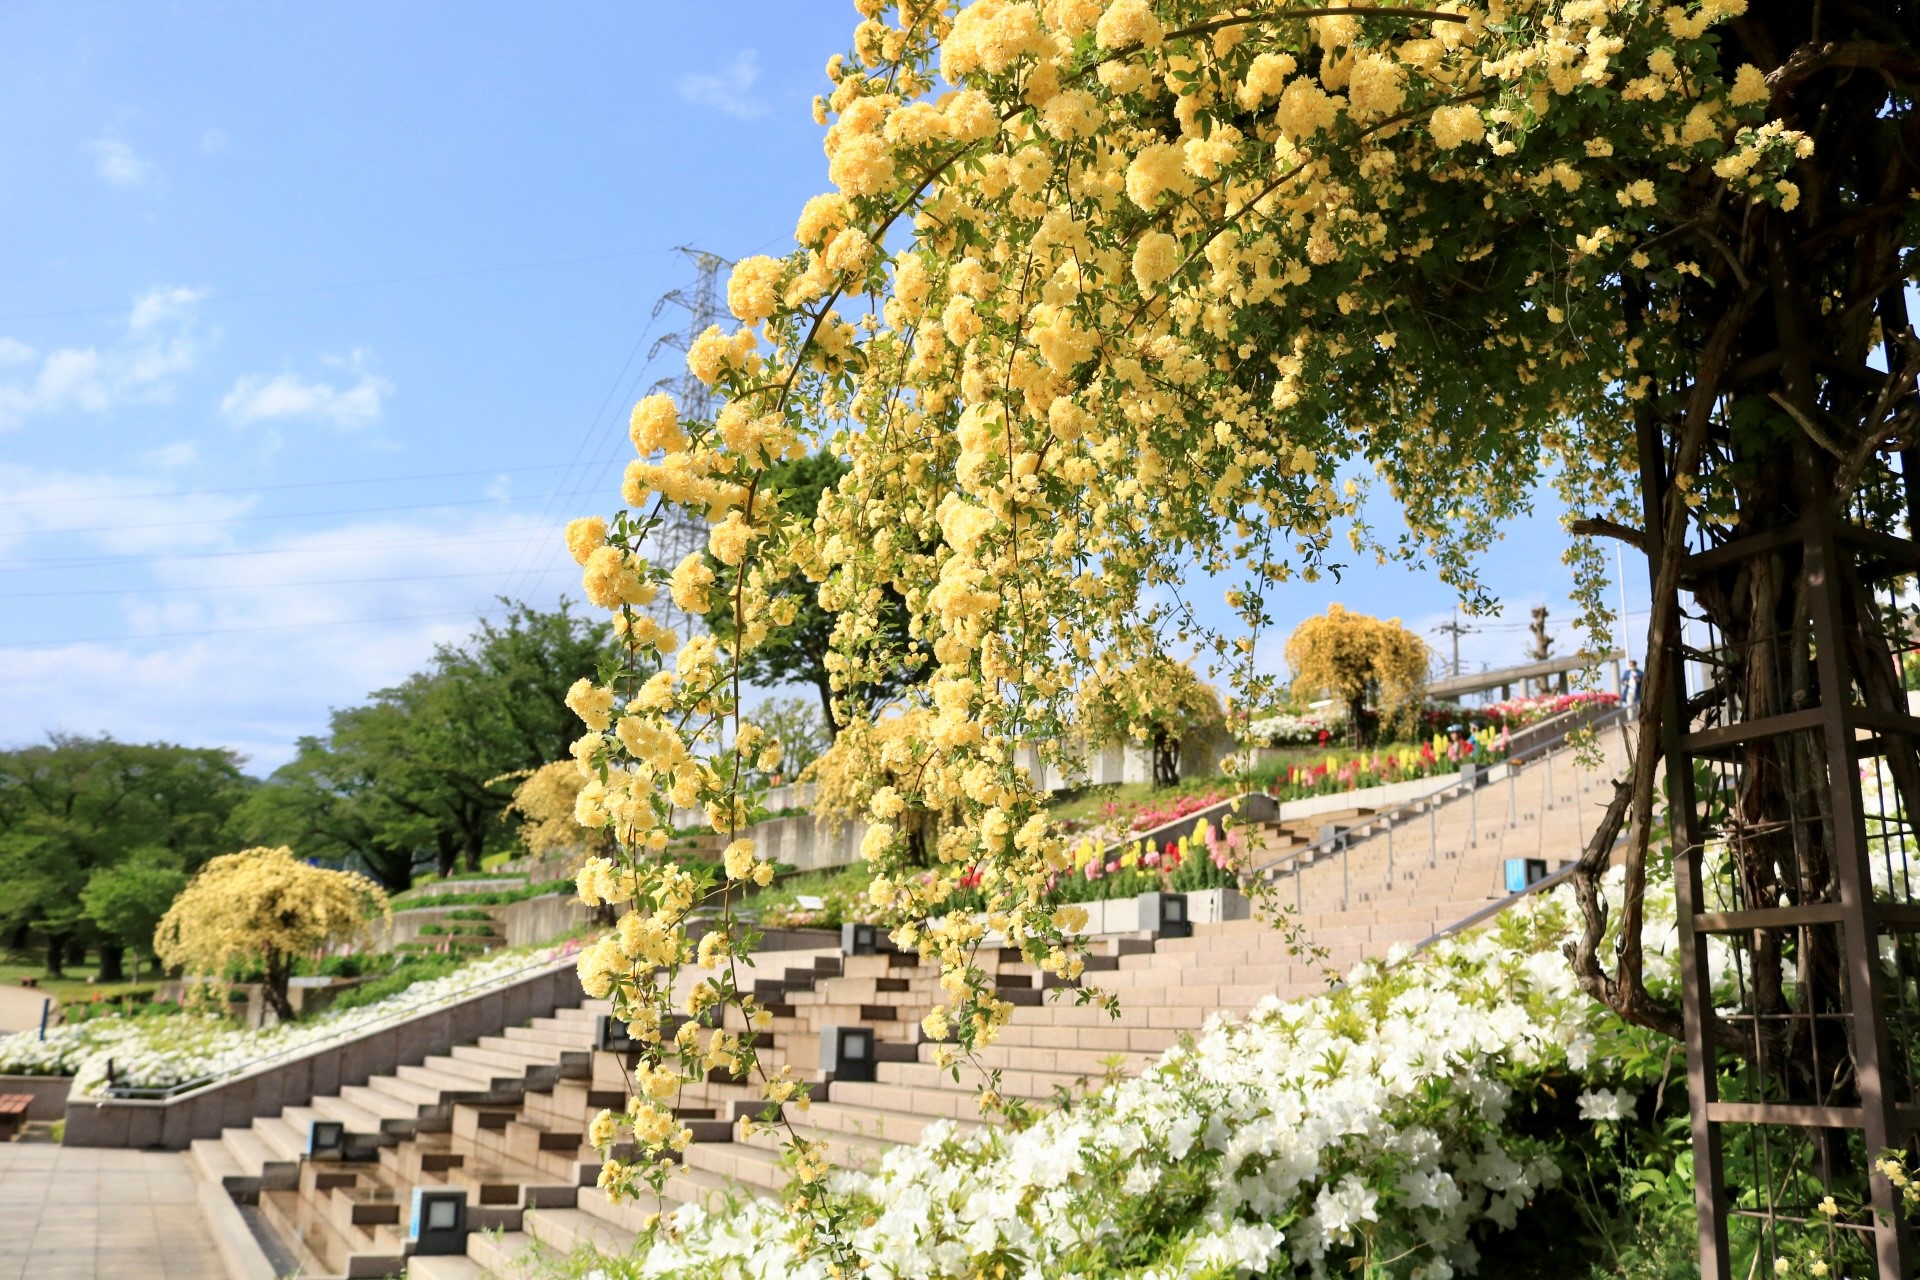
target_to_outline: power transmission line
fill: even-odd
[[[276,580],[237,583],[191,584],[0,593],[0,600],[59,598],[130,594],[165,595],[187,592],[265,590],[299,587],[388,583],[411,583],[460,579],[499,578],[507,576],[502,570],[363,578],[282,581]]]
[[[344,551],[377,550],[440,545],[452,541],[468,546],[524,545],[524,536],[518,533],[492,538],[477,538],[464,531],[455,531],[427,538],[365,542],[328,543],[321,547],[310,545],[197,552],[138,552],[86,557],[49,558],[0,563],[0,573],[26,573],[138,563],[155,565],[194,560],[257,557],[311,556],[318,550],[331,554]]]
[[[88,500],[113,501],[179,498],[262,493],[326,487],[338,487],[541,472],[564,469],[558,463],[534,466],[478,469],[474,470],[285,483],[281,484],[188,490],[159,490],[123,493],[88,494]],[[0,508],[39,505],[72,504],[77,500],[70,496],[0,500]]]
[[[371,627],[396,622],[439,619],[457,617],[479,620],[493,615],[501,606],[490,606],[478,610],[468,609],[367,619],[346,619],[334,621],[279,624],[125,635],[87,637],[50,640],[0,642],[0,648],[47,647],[62,645],[101,643],[112,644],[163,639],[192,638],[219,635],[321,629]]]
[[[41,529],[25,531],[35,536],[142,530],[210,524],[244,523],[268,520],[296,519],[349,514],[361,514],[440,509],[471,506],[496,506],[505,503],[540,500],[539,494],[524,498],[504,497],[338,509],[302,512],[237,515],[183,520],[111,525]]]
[[[412,275],[238,292],[209,294],[195,300],[197,304],[230,302],[419,283],[566,266],[632,259],[670,253],[672,249],[652,249],[453,270]],[[125,313],[129,307],[122,303],[113,305],[15,313],[0,316],[0,324],[24,320]]]

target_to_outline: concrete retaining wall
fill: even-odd
[[[0,1094],[27,1094],[33,1097],[25,1117],[28,1121],[55,1121],[63,1116],[72,1078],[64,1076],[15,1075],[0,1075]]]
[[[453,1047],[583,1002],[583,996],[571,954],[521,979],[351,1040],[262,1065],[254,1070],[165,1100],[92,1098],[66,1099],[66,1079],[60,1078],[68,1145],[184,1149],[196,1138],[216,1137],[223,1128],[251,1125],[252,1120],[339,1090],[449,1051]],[[758,945],[761,952],[833,948],[840,942],[835,930],[768,930]],[[29,1092],[4,1088],[5,1079],[40,1079],[35,1077],[0,1077],[0,1092]]]
[[[1138,896],[1097,902],[1073,904],[1087,909],[1089,917],[1083,935],[1126,934],[1153,928],[1157,922],[1140,920]],[[1234,888],[1185,892],[1189,922],[1197,924],[1217,923],[1222,921],[1248,919],[1250,915],[1250,900]],[[1099,975],[1093,975],[1092,980],[1097,983]]]
[[[334,1044],[260,1066],[254,1070],[165,1100],[90,1098],[66,1101],[66,1144],[78,1146],[184,1149],[196,1138],[216,1137],[224,1127],[250,1125],[255,1118],[326,1095],[447,1051],[454,1046],[581,1002],[583,997],[571,957],[524,978],[342,1044]]]

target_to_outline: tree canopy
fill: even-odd
[[[361,866],[391,889],[406,889],[417,861],[429,860],[444,874],[461,863],[476,871],[483,854],[513,846],[516,830],[499,822],[512,797],[513,776],[567,756],[575,731],[565,695],[573,682],[610,661],[610,626],[581,617],[564,603],[551,612],[513,604],[502,622],[482,621],[467,641],[439,647],[428,667],[394,687],[376,692],[367,704],[334,711],[327,736],[302,738],[295,759],[280,769],[249,800],[238,820],[246,839],[287,843],[306,855]]]
[[[1386,720],[1403,719],[1416,709],[1427,678],[1430,656],[1426,643],[1394,619],[1382,620],[1350,611],[1335,602],[1325,614],[1309,618],[1298,625],[1287,641],[1285,654],[1296,692],[1308,695],[1326,694],[1345,703],[1349,732],[1355,746],[1362,744],[1365,706],[1372,700]]]
[[[1102,663],[1081,686],[1080,723],[1092,746],[1133,738],[1149,748],[1154,784],[1165,787],[1179,782],[1183,748],[1206,748],[1225,731],[1225,718],[1218,694],[1195,674],[1190,665],[1162,655],[1151,655],[1134,663],[1112,666]]]
[[[201,977],[220,978],[235,964],[260,964],[267,1003],[284,1022],[295,1017],[287,993],[294,960],[326,945],[363,937],[370,916],[386,909],[386,896],[374,882],[356,873],[323,869],[300,861],[287,847],[247,849],[211,859],[186,887],[159,922],[152,945],[161,962]]]
[[[158,893],[156,877],[164,872],[191,873],[226,846],[224,832],[231,815],[252,786],[234,752],[161,743],[124,743],[107,736],[54,735],[45,743],[0,752],[0,883],[8,887],[0,903],[0,922],[21,935],[30,927],[45,937],[49,971],[60,974],[70,944],[101,946],[103,974],[116,979],[124,946],[147,946],[152,928],[116,909],[94,912],[92,903],[107,901],[108,889],[88,897],[91,882],[135,862],[153,872],[143,877],[149,895]]]
[[[591,601],[616,613],[642,666],[660,647],[633,611],[665,583],[684,607],[728,614],[728,642],[687,645],[666,687],[615,673],[578,756],[660,824],[675,803],[697,802],[729,834],[746,819],[738,755],[709,726],[738,712],[738,670],[779,619],[766,586],[802,564],[840,614],[834,647],[855,663],[897,591],[913,637],[934,656],[904,804],[960,817],[940,838],[943,873],[889,880],[906,942],[943,961],[960,1051],[990,1035],[1005,1013],[968,957],[978,924],[942,908],[964,867],[980,867],[993,926],[1054,970],[1073,965],[1042,891],[1062,852],[1013,744],[1058,738],[1095,655],[1201,643],[1245,681],[1283,584],[1327,572],[1337,547],[1430,564],[1478,605],[1477,555],[1544,487],[1577,510],[1570,556],[1588,630],[1607,628],[1597,534],[1624,537],[1654,557],[1653,638],[1670,638],[1685,551],[1790,528],[1829,500],[1889,529],[1902,510],[1886,456],[1912,443],[1919,354],[1903,300],[1917,225],[1913,106],[1920,67],[1907,6],[1544,0],[1477,6],[1240,9],[1211,0],[981,0],[966,6],[861,0],[862,20],[816,106],[834,187],[801,210],[793,255],[739,262],[727,290],[739,326],[691,343],[688,366],[722,401],[713,421],[682,422],[663,397],[636,406],[622,511],[569,529]],[[1633,1020],[1674,1028],[1640,985],[1637,953],[1664,674],[1651,656],[1634,773],[1615,799],[1601,855],[1632,812],[1621,952],[1603,963],[1604,914],[1587,864],[1582,981]],[[1695,598],[1738,635],[1786,634],[1806,593],[1726,568],[1698,581]],[[810,522],[793,517],[770,478],[775,463],[825,449],[851,464]],[[667,504],[709,519],[711,556],[654,567],[640,553]],[[651,945],[595,958],[627,1014],[663,1003]],[[1239,630],[1209,633],[1188,597],[1220,584]],[[1404,532],[1375,521],[1369,494],[1385,496]],[[884,870],[906,856],[904,840],[870,852]],[[616,1190],[652,1165],[608,1166]],[[632,863],[638,893],[666,874]]]
[[[765,637],[742,653],[741,677],[763,687],[802,682],[815,688],[828,731],[836,736],[849,718],[870,715],[889,704],[925,675],[925,655],[917,651],[907,629],[905,604],[896,590],[882,587],[871,632],[861,647],[860,661],[850,665],[832,645],[839,612],[823,607],[818,587],[797,564],[782,584],[771,591],[768,613],[772,620]],[[779,493],[782,507],[798,521],[815,519],[822,496],[846,474],[849,466],[833,453],[822,452],[772,466],[767,474],[768,491]],[[723,642],[730,640],[730,616],[723,610],[709,615],[709,625]],[[725,570],[716,558],[709,570]]]

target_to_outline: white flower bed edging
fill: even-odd
[[[306,1037],[284,1039],[271,1059],[252,1054],[232,1050],[232,1057],[216,1063],[207,1056],[190,1059],[196,1067],[227,1066],[234,1074],[160,1099],[74,1096],[67,1102],[65,1140],[67,1145],[183,1149],[197,1138],[217,1136],[222,1130],[367,1080],[456,1045],[580,1002],[582,995],[572,957],[563,951],[530,967],[526,954],[483,962],[364,1009],[347,1011],[313,1025]],[[137,1041],[138,1030],[123,1026],[96,1030],[92,1055],[83,1044],[68,1043],[61,1048],[74,1068],[99,1079],[109,1050],[141,1045],[158,1055],[154,1040]],[[195,1051],[189,1038],[171,1046],[182,1055]],[[176,1064],[163,1071],[190,1080]],[[209,1041],[201,1050],[220,1048]]]
[[[530,973],[552,966],[563,952],[558,948],[536,953],[502,954],[467,965],[444,977],[418,982],[386,999],[333,1014],[323,1013],[310,1022],[283,1024],[261,1031],[236,1029],[216,1018],[184,1013],[176,1016],[136,1018],[104,1017],[50,1029],[42,1041],[35,1030],[0,1037],[0,1074],[73,1076],[73,1098],[95,1096],[106,1090],[108,1060],[113,1061],[115,1081],[137,1089],[162,1089],[205,1078],[222,1079],[264,1061],[314,1051],[362,1036],[379,1026],[452,1004],[495,987],[515,973]]]

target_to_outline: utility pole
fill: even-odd
[[[697,274],[690,285],[669,291],[655,303],[651,315],[657,319],[668,307],[679,307],[687,313],[684,328],[660,337],[647,351],[650,363],[664,350],[678,351],[683,357],[697,338],[721,319],[717,281],[719,272],[732,262],[688,245],[677,249],[691,261]],[[650,538],[649,555],[655,564],[671,569],[706,544],[706,530],[688,511],[674,505]],[[709,421],[717,410],[712,389],[692,374],[681,360],[677,374],[656,380],[651,389],[672,396],[682,422]],[[656,621],[689,639],[701,628],[700,620],[675,606],[669,593],[663,591],[649,608]]]
[[[1438,633],[1448,634],[1451,639],[1451,656],[1450,673],[1452,677],[1457,678],[1462,674],[1460,651],[1460,637],[1465,634],[1473,633],[1476,629],[1462,624],[1459,619],[1457,603],[1453,608],[1452,618],[1450,622],[1437,626],[1433,630]]]

